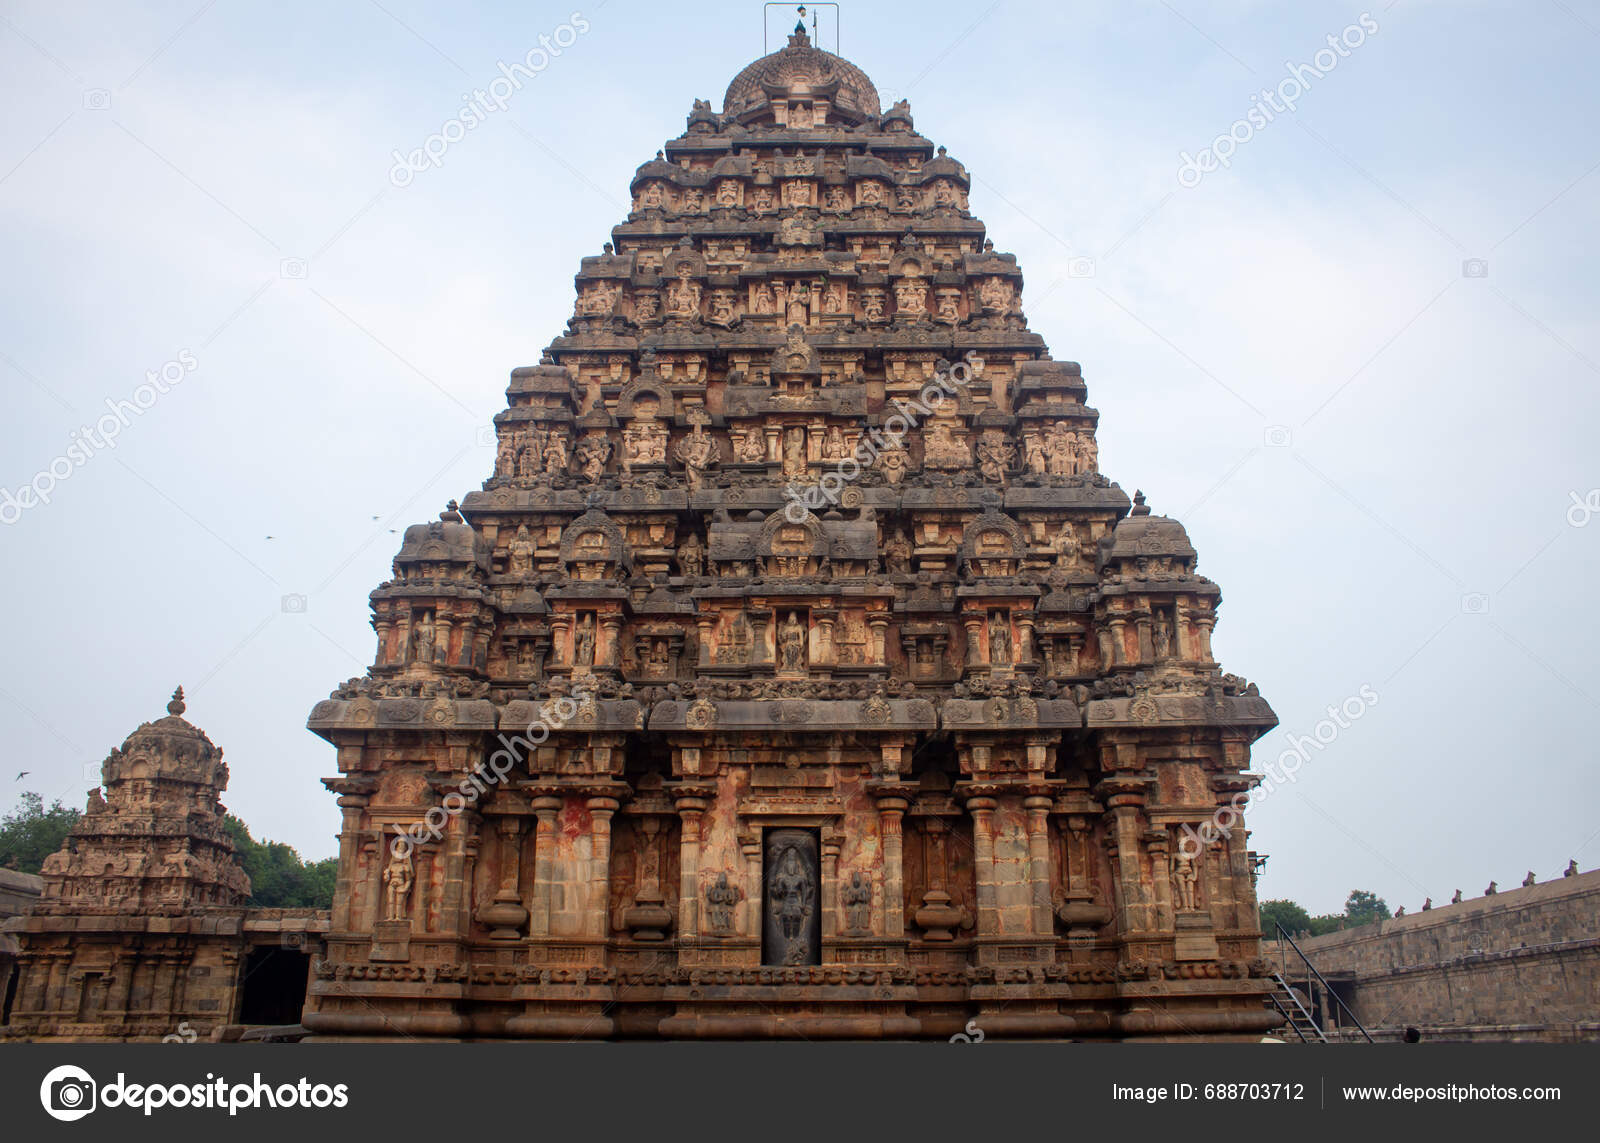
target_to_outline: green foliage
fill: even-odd
[[[0,820],[0,867],[13,869],[25,873],[38,874],[46,857],[61,849],[67,834],[80,815],[79,811],[65,806],[57,799],[47,810],[39,793],[29,791],[22,794],[17,808]]]
[[[1370,891],[1360,890],[1352,890],[1347,899],[1345,913],[1349,925],[1353,927],[1371,923],[1388,918],[1391,912],[1383,900]]]
[[[1383,919],[1390,915],[1385,902],[1370,891],[1353,890],[1347,899],[1345,913],[1313,916],[1295,902],[1284,899],[1262,901],[1259,907],[1260,926],[1265,938],[1275,939],[1277,932],[1273,922],[1279,923],[1292,938],[1302,933],[1318,936],[1344,928],[1355,927]]]
[[[291,846],[266,840],[256,842],[243,822],[228,814],[225,824],[241,865],[251,880],[252,892],[249,904],[264,907],[291,907],[330,908],[332,902],[338,859],[331,858],[305,863]]]
[[[1278,925],[1292,937],[1311,929],[1311,919],[1306,910],[1293,901],[1282,899],[1262,901],[1259,907],[1261,931],[1267,939],[1276,939]]]

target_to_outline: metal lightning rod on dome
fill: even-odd
[[[816,9],[823,7],[831,7],[835,9],[835,43],[834,54],[840,53],[840,5],[836,3],[821,3],[809,6],[805,5],[797,6],[798,18],[793,34],[808,38],[820,48],[820,17]],[[787,4],[780,2],[768,2],[763,5],[763,54],[768,54],[770,30],[769,21],[769,10],[774,7],[787,7]],[[804,18],[809,11],[812,17],[812,28],[808,37],[804,24]]]

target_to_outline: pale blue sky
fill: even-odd
[[[1030,4],[847,4],[842,49],[976,175],[971,205],[1026,271],[1025,310],[1058,358],[1080,360],[1101,420],[1101,468],[1184,522],[1226,599],[1215,647],[1226,668],[1257,681],[1284,724],[1256,747],[1263,762],[1366,684],[1380,699],[1250,818],[1255,849],[1272,855],[1260,892],[1332,911],[1358,885],[1405,906],[1600,862],[1593,738],[1600,631],[1591,594],[1600,529],[1569,526],[1570,495],[1600,486],[1594,450],[1600,346],[1592,252],[1600,199],[1592,62],[1600,45],[1600,6],[1589,2]],[[185,684],[192,718],[226,751],[234,779],[226,800],[256,830],[319,857],[333,852],[338,813],[317,779],[335,771],[332,749],[303,729],[311,705],[371,660],[366,594],[386,576],[400,530],[479,484],[493,460],[481,437],[513,366],[533,363],[570,314],[572,274],[625,214],[628,176],[761,49],[760,5],[296,2],[59,3],[5,0],[0,21],[0,372],[8,399],[0,429],[0,487],[15,490],[67,449],[71,433],[187,351],[195,368],[0,537],[14,649],[0,668],[1,807],[27,787],[80,804],[91,765]],[[590,30],[403,190],[390,185],[391,152],[416,149],[479,89],[577,10]],[[1178,184],[1179,152],[1197,153],[1364,12],[1379,28],[1195,189]],[[772,47],[794,17],[774,10]]]

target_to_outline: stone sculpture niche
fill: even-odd
[[[819,846],[816,832],[802,829],[770,829],[765,834],[765,885],[763,905],[763,965],[802,966],[821,964]]]

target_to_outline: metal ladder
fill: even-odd
[[[1351,1010],[1336,993],[1281,924],[1274,922],[1282,954],[1283,968],[1270,974],[1275,987],[1267,996],[1267,1002],[1284,1017],[1286,1025],[1303,1042],[1329,1043],[1327,1032],[1318,1022],[1312,1010],[1306,1004],[1311,1000],[1313,979],[1321,986],[1322,995],[1336,1005],[1342,1016],[1341,1027],[1353,1027],[1367,1043],[1374,1043],[1373,1039]],[[1299,990],[1290,984],[1288,949],[1297,956],[1304,971],[1304,991]]]

